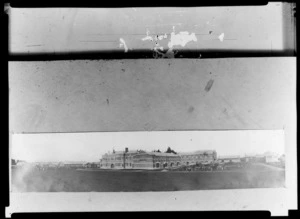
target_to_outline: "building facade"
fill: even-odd
[[[231,156],[222,156],[218,158],[218,161],[221,163],[240,163],[241,161],[241,157],[237,155],[233,155]]]
[[[191,165],[203,163],[208,163],[215,162],[217,159],[217,152],[214,150],[203,150],[199,151],[184,153],[179,153],[179,154],[181,158],[181,165]]]
[[[100,168],[107,169],[132,169],[133,167],[133,156],[142,152],[137,150],[135,151],[129,151],[128,148],[125,148],[125,151],[114,151],[111,153],[107,153],[103,155],[101,160],[100,161]]]
[[[66,161],[61,164],[64,168],[83,168],[85,167],[85,163],[87,162],[81,161]]]
[[[172,153],[152,152],[147,152],[139,150],[133,151],[129,151],[127,147],[124,151],[113,151],[113,153],[107,153],[103,155],[100,161],[100,168],[107,169],[158,169],[171,168],[178,167],[184,165],[191,165],[199,163],[209,163],[213,162],[217,160],[217,154],[215,150],[207,150],[176,154]]]
[[[170,168],[175,167],[180,165],[180,156],[176,154],[170,153],[150,152],[143,152],[145,153],[136,154],[133,158],[133,168],[138,169],[157,169]]]

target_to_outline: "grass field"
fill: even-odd
[[[146,171],[113,171],[109,170],[87,171],[80,171],[72,169],[57,169],[43,171],[28,169],[13,169],[11,179],[11,188],[12,192],[116,192],[123,191],[127,192],[140,191],[168,191],[191,190],[220,189],[258,188],[280,187],[284,187],[285,183],[285,171],[280,169],[266,168],[262,166],[255,169],[248,170],[226,171],[198,172],[168,172]]]

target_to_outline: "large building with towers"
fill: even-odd
[[[111,153],[107,153],[103,155],[100,161],[100,168],[107,169],[158,169],[171,168],[178,167],[184,165],[191,165],[199,163],[208,163],[213,162],[217,160],[217,154],[215,150],[205,150],[186,153],[180,153],[176,154],[172,153],[152,152],[148,152],[141,150],[129,150],[126,147],[124,151],[114,151]]]

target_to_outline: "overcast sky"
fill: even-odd
[[[199,150],[212,149],[216,150],[218,155],[239,155],[243,156],[246,153],[263,153],[267,151],[271,151],[280,154],[284,153],[284,134],[283,130],[245,130],[243,131],[174,131],[152,132],[123,132],[81,133],[59,133],[37,134],[14,134],[12,138],[11,158],[25,160],[30,162],[35,161],[98,161],[104,153],[114,150],[123,150],[127,147],[131,150],[143,149],[149,151],[160,149],[161,151],[165,151],[168,146],[178,152],[185,152]]]

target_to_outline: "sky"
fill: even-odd
[[[140,149],[148,151],[157,150],[164,151],[169,147],[178,152],[186,152],[200,150],[216,150],[218,156],[238,155],[243,156],[246,154],[257,154],[269,151],[279,154],[284,154],[284,130],[242,130],[236,131],[232,130],[228,131],[176,131],[140,132],[101,132],[79,133],[47,133],[25,134],[13,134],[10,149],[12,159],[24,160],[28,162],[44,162],[76,161],[97,162],[103,154],[108,152],[123,150],[127,147],[131,150],[136,150]]]

